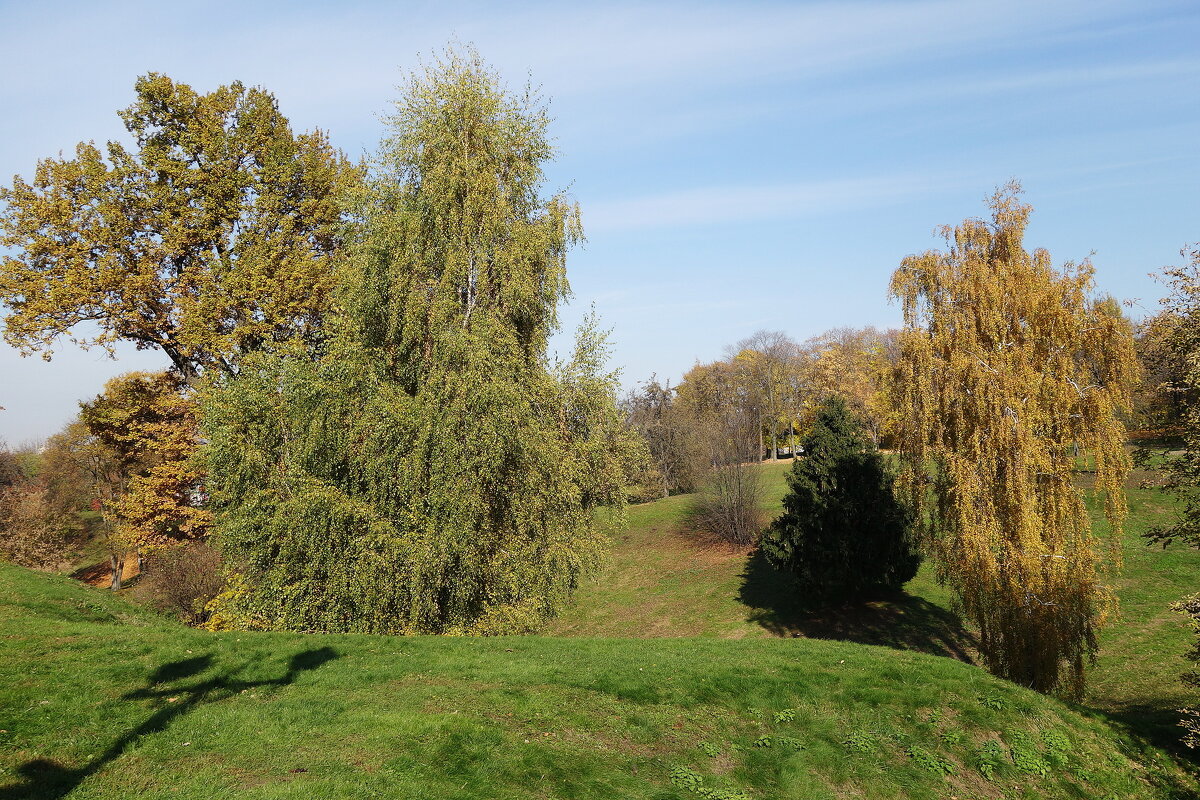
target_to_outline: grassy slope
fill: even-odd
[[[157,619],[97,590],[0,564],[0,798],[273,798],[277,797],[500,798],[813,798],[1186,797],[1195,787],[1161,754],[1117,732],[1106,722],[1002,682],[955,660],[835,642],[762,640],[509,638],[475,639],[203,633]],[[995,742],[991,782],[979,766],[986,742]]]
[[[901,596],[810,615],[791,602],[795,584],[745,552],[707,543],[686,533],[685,514],[690,497],[680,496],[631,508],[629,528],[618,538],[611,562],[602,574],[582,588],[577,603],[553,624],[556,634],[646,637],[689,636],[757,639],[770,636],[831,638],[910,649],[975,661],[974,638],[953,612],[950,593],[935,582],[932,570],[926,565]],[[1156,490],[1131,486],[1128,490],[1130,513],[1123,541],[1123,571],[1112,580],[1121,601],[1120,615],[1103,633],[1098,664],[1091,674],[1085,705],[1108,713],[1143,736],[1168,747],[1179,738],[1176,708],[1198,701],[1178,680],[1192,636],[1184,619],[1167,606],[1194,589],[1200,571],[1200,552],[1178,545],[1165,550],[1147,545],[1140,535],[1152,525],[1170,519],[1171,501]],[[789,464],[766,464],[764,510],[770,518],[778,513]]]
[[[1126,524],[1122,571],[1111,581],[1120,599],[1119,617],[1102,633],[1099,660],[1089,679],[1087,703],[1108,712],[1141,733],[1165,743],[1179,737],[1177,708],[1197,704],[1199,699],[1179,681],[1179,674],[1195,666],[1183,658],[1195,638],[1183,616],[1168,609],[1169,604],[1195,592],[1200,574],[1200,551],[1178,545],[1166,549],[1147,545],[1141,534],[1156,524],[1168,521],[1173,513],[1170,501],[1156,490],[1132,488],[1128,492],[1130,516]]]
[[[970,654],[970,640],[949,611],[950,597],[926,569],[908,586],[910,596],[866,605],[818,617],[805,614],[790,601],[797,594],[793,583],[743,550],[707,541],[687,532],[686,513],[692,497],[683,495],[630,507],[628,528],[618,535],[610,561],[602,573],[582,587],[575,604],[554,622],[550,631],[559,635],[650,637],[698,636],[741,639],[786,636],[845,638],[866,643],[898,646],[940,654]],[[764,484],[763,512],[768,519],[778,514],[789,463],[763,464]]]

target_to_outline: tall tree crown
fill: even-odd
[[[1020,186],[1011,183],[991,197],[991,220],[970,219],[943,232],[949,249],[905,258],[890,286],[903,305],[905,321],[897,386],[909,501],[923,510],[928,542],[938,556],[940,577],[956,589],[968,614],[980,626],[985,659],[994,672],[1042,691],[1081,692],[1086,658],[1096,650],[1096,631],[1114,606],[1113,593],[1101,583],[1101,570],[1118,562],[1116,544],[1126,510],[1122,485],[1128,466],[1120,413],[1127,409],[1136,367],[1129,324],[1107,304],[1091,297],[1093,269],[1087,261],[1055,271],[1045,250],[1025,251],[1022,241],[1031,209],[1019,199]],[[1104,496],[1109,529],[1106,559],[1097,552],[1081,493],[1072,482],[1078,447],[1095,459],[1096,489]]]
[[[345,264],[345,323],[323,357],[310,361],[264,356],[206,396],[205,412],[219,535],[246,591],[230,602],[251,624],[307,630],[490,633],[529,631],[561,605],[604,546],[599,522],[619,509],[636,442],[622,431],[614,397],[615,375],[604,371],[605,337],[592,320],[581,328],[574,353],[565,363],[551,363],[545,348],[558,300],[566,293],[564,258],[578,219],[563,200],[539,201],[540,161],[548,156],[544,113],[526,97],[510,98],[476,56],[451,54],[411,79],[379,157],[377,173],[358,199],[362,223]]]
[[[378,172],[368,191],[367,232],[360,244],[349,304],[365,344],[381,348],[394,373],[412,389],[431,363],[457,367],[472,360],[471,352],[486,351],[491,368],[523,368],[544,355],[548,338],[557,325],[556,302],[569,294],[564,264],[568,248],[581,237],[578,209],[561,195],[541,199],[542,163],[553,154],[546,133],[549,118],[531,90],[518,95],[507,94],[498,78],[472,50],[463,54],[452,52],[411,77],[389,123],[393,127],[377,159]]]
[[[9,308],[4,338],[15,347],[47,354],[59,336],[71,336],[82,346],[109,346],[120,339],[165,352],[182,375],[193,376],[206,368],[233,369],[240,354],[297,339],[310,343],[320,338],[322,317],[329,306],[336,280],[330,261],[342,237],[344,194],[360,176],[320,131],[294,135],[269,92],[234,83],[205,95],[153,72],[136,81],[137,102],[119,113],[137,148],[110,141],[103,151],[92,143],[79,144],[74,159],[49,158],[39,162],[32,184],[15,177],[12,188],[0,187],[0,243],[17,253],[0,260],[0,298]]]

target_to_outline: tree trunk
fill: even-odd
[[[762,461],[762,452],[764,448],[764,440],[762,428],[762,421],[761,412],[759,412],[757,416],[758,422],[758,450],[759,460]]]
[[[125,558],[124,554],[118,555],[114,553],[110,555],[110,563],[112,572],[111,585],[111,590],[115,592],[121,589]]]
[[[778,434],[777,429],[773,422],[771,433],[771,454],[770,461],[774,462],[778,460]]]

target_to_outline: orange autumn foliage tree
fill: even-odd
[[[927,544],[937,561],[939,578],[955,590],[965,612],[980,630],[980,648],[987,666],[996,674],[1043,692],[1082,693],[1086,666],[1097,650],[1097,633],[1115,607],[1115,597],[1102,576],[1120,560],[1117,545],[1126,509],[1122,483],[1129,467],[1119,415],[1128,408],[1137,370],[1130,326],[1110,302],[1092,297],[1093,268],[1086,262],[1055,270],[1046,250],[1025,251],[1022,241],[1031,209],[1019,199],[1020,187],[1014,182],[992,196],[990,220],[972,219],[942,231],[949,249],[905,258],[892,280],[891,292],[902,300],[904,317],[898,389],[907,500],[920,510]],[[1092,531],[1082,494],[1073,481],[1078,447],[1095,459],[1095,490],[1104,497],[1108,546]]]
[[[193,457],[198,427],[198,410],[193,400],[184,394],[184,381],[175,373],[154,373],[134,372],[109,380],[102,395],[81,405],[80,419],[97,442],[111,453],[120,473],[120,490],[104,503],[104,511],[113,528],[113,539],[137,550],[139,555],[171,544],[203,537],[211,526],[211,512],[203,507],[203,474]],[[121,566],[114,561],[114,573]]]

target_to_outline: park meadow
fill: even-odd
[[[1061,264],[1023,240],[1034,210],[1015,179],[940,232],[940,248],[897,258],[888,293],[904,314],[901,329],[840,327],[800,342],[777,330],[752,331],[673,383],[656,377],[622,390],[603,318],[587,315],[564,356],[550,351],[570,289],[567,254],[584,240],[583,212],[568,192],[546,189],[551,119],[537,92],[512,90],[472,47],[453,46],[407,77],[376,155],[354,163],[319,131],[295,132],[267,89],[233,83],[206,94],[158,72],[137,78],[134,103],[119,113],[129,139],[40,160],[33,178],[0,187],[0,295],[8,344],[48,356],[67,332],[85,348],[128,344],[162,353],[169,369],[117,375],[46,442],[0,447],[0,798],[655,798],[660,800],[1101,798],[1179,800],[1200,796],[1196,575],[1200,574],[1199,250],[1165,272],[1163,310],[1135,321],[1089,261]]]

